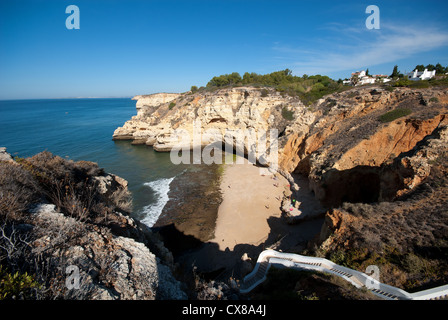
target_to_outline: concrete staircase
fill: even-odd
[[[448,299],[448,285],[438,287],[413,293],[409,293],[401,289],[384,284],[364,273],[338,265],[327,259],[280,252],[268,249],[264,251],[260,254],[255,267],[253,271],[245,277],[240,288],[240,293],[248,293],[266,279],[267,272],[271,265],[279,267],[295,268],[302,270],[310,270],[333,274],[340,277],[349,282],[358,288],[364,287],[368,289],[377,296],[387,300],[444,300]]]

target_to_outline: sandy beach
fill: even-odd
[[[219,245],[220,250],[228,249],[233,250],[234,246],[238,244],[248,244],[257,245],[265,240],[270,231],[270,227],[267,220],[271,217],[280,217],[282,212],[280,208],[284,190],[289,189],[289,183],[285,178],[278,174],[262,175],[260,168],[253,165],[246,160],[244,164],[226,164],[224,174],[222,178],[221,187],[223,195],[223,200],[219,208],[215,231],[215,238],[210,241]]]
[[[275,175],[262,175],[259,167],[252,165],[244,158],[244,164],[224,164],[224,169],[220,184],[222,200],[217,211],[216,223],[214,225],[214,234],[210,240],[191,250],[186,250],[179,258],[178,262],[186,269],[194,267],[197,272],[212,274],[213,280],[218,274],[222,276],[243,277],[247,271],[241,263],[241,257],[246,253],[254,262],[265,247],[275,246],[276,250],[285,250],[289,252],[299,252],[305,248],[307,241],[311,239],[320,231],[323,219],[311,219],[294,225],[288,224],[282,216],[281,205],[284,191],[290,189],[288,180],[279,174]],[[302,186],[296,196],[304,205],[308,209],[313,210],[316,201],[312,196],[306,183],[306,178],[298,182]],[[222,273],[224,269],[229,273]]]

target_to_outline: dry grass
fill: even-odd
[[[381,281],[410,291],[444,284],[448,283],[448,159],[441,157],[434,165],[428,178],[423,183],[405,196],[393,202],[385,202],[372,204],[352,203],[345,203],[340,209],[357,218],[351,225],[348,231],[334,238],[330,250],[325,251],[324,256],[339,264],[362,271],[370,264],[379,265],[381,272]]]
[[[22,214],[29,206],[29,205],[39,197],[38,184],[30,173],[22,168],[22,167],[11,162],[0,161],[0,219],[5,220],[9,219],[18,220],[23,219]]]
[[[35,290],[33,298],[38,299],[57,298],[65,291],[64,280],[66,276],[61,267],[65,263],[64,252],[74,246],[78,245],[84,235],[93,230],[103,229],[102,234],[116,230],[123,233],[129,227],[120,215],[111,213],[118,211],[126,214],[130,210],[131,199],[129,191],[113,178],[109,189],[101,194],[98,187],[100,180],[96,177],[105,177],[105,172],[94,163],[85,161],[74,162],[55,156],[48,152],[43,152],[29,158],[17,158],[15,162],[0,161],[0,265],[10,273],[29,274],[42,285],[39,290]],[[56,213],[39,215],[31,213],[32,207],[41,202],[53,203],[62,215]]]
[[[55,156],[48,152],[42,152],[30,158],[16,160],[20,165],[21,170],[28,173],[34,180],[39,185],[39,189],[49,202],[55,204],[58,209],[68,215],[77,219],[93,221],[105,220],[108,215],[114,210],[128,212],[131,208],[131,197],[127,189],[117,186],[115,190],[110,194],[103,195],[98,193],[98,182],[93,178],[104,175],[104,170],[98,167],[96,163],[85,161],[74,162],[70,160],[66,160],[58,156]]]
[[[278,269],[274,267],[269,269],[266,281],[254,290],[251,296],[252,299],[265,300],[374,300],[379,299],[366,289],[358,289],[346,281],[337,276],[325,274],[319,272],[303,271],[291,269]]]

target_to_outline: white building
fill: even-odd
[[[372,76],[375,77],[376,81],[376,82],[383,83],[390,82],[391,80],[388,75],[383,75],[379,74],[381,75],[376,75]]]
[[[376,80],[375,78],[369,76],[365,76],[361,78],[359,82],[359,85],[372,84],[374,84]]]
[[[422,80],[427,80],[432,78],[435,76],[436,72],[435,70],[432,71],[428,71],[426,68],[423,72],[419,72],[417,69],[407,74],[409,80],[417,81]]]
[[[359,85],[370,84],[375,83],[375,79],[367,75],[365,70],[361,70],[363,71],[359,71],[352,73],[351,78],[353,84],[355,85]]]
[[[387,75],[373,75],[375,76],[366,75],[366,70],[361,70],[363,71],[359,71],[352,73],[350,81],[351,84],[357,85],[361,85],[379,83],[377,82],[383,83],[391,81],[388,77]]]

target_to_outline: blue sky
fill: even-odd
[[[349,77],[352,71],[368,68],[372,74],[390,74],[395,63],[402,72],[411,70],[417,64],[437,64],[448,65],[448,0],[409,1],[392,0],[386,1],[321,1],[302,0],[288,1],[240,0],[136,1],[76,0],[40,1],[0,0],[0,99],[60,98],[71,97],[122,97],[159,92],[185,92],[193,85],[204,86],[213,76],[233,72],[247,72],[267,73],[288,68],[296,75],[324,74],[336,79]],[[365,12],[367,5],[376,4],[380,10],[380,30],[368,30],[364,24],[368,16]],[[66,29],[66,6],[76,4],[80,11],[80,30]]]

